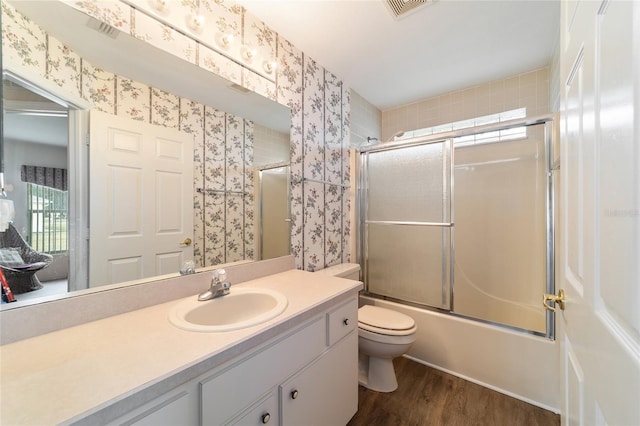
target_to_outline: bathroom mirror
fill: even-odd
[[[289,233],[279,236],[278,250],[263,250],[262,246],[269,243],[267,233],[263,233],[260,226],[264,212],[261,198],[262,172],[276,170],[280,173],[288,173],[290,113],[288,108],[252,92],[244,93],[231,88],[231,82],[126,35],[111,39],[87,27],[82,15],[73,14],[61,17],[60,13],[49,13],[40,6],[54,2],[39,2],[31,12],[16,1],[15,6],[35,23],[47,29],[48,34],[63,41],[84,61],[121,79],[120,83],[136,82],[151,88],[144,95],[153,97],[155,88],[180,100],[188,99],[226,115],[243,118],[251,125],[251,136],[246,138],[253,153],[250,166],[244,176],[253,181],[253,213],[254,251],[247,250],[241,257],[208,255],[205,239],[211,232],[204,228],[210,218],[204,217],[194,228],[194,239],[201,238],[200,260],[196,266],[209,267],[219,263],[243,260],[254,260],[288,254]],[[22,164],[57,169],[73,168],[75,163],[67,164],[68,154],[64,145],[67,135],[54,136],[68,129],[67,109],[25,89],[14,81],[6,81],[3,92],[3,125],[7,132],[4,136],[5,150],[4,162],[13,166],[8,180],[9,197],[22,207],[16,208],[16,226],[23,233],[28,235],[26,199],[41,200],[45,198],[32,194],[18,194],[16,186]],[[205,185],[194,182],[193,194],[196,204],[208,205]],[[62,258],[61,262],[66,262],[64,253],[72,247],[61,246],[53,250],[54,256]],[[88,77],[85,66],[79,75],[68,76],[79,79],[78,85],[86,84]],[[51,82],[40,81],[32,74],[23,77],[34,85]],[[278,210],[285,222],[288,214],[288,196],[287,206]],[[64,219],[65,212],[47,212],[47,215]],[[56,274],[57,267],[53,265],[41,271]],[[36,206],[30,206],[31,217],[35,217],[33,211],[43,203],[36,200]],[[246,221],[240,216],[233,224],[235,228]],[[227,145],[226,155],[234,156],[232,145]],[[275,179],[285,186],[288,191],[288,179]],[[165,107],[150,101],[149,109]],[[15,35],[2,32],[3,40]],[[186,115],[185,110],[179,110],[181,121]],[[228,235],[227,229],[217,229],[220,234]],[[206,143],[202,148],[202,157],[206,156]],[[74,227],[73,222],[57,228]],[[70,288],[84,288],[71,282]],[[80,262],[75,267],[83,268],[86,263]],[[28,136],[25,131],[39,129]],[[30,297],[40,298],[36,290]],[[62,233],[54,239],[65,239]],[[194,164],[195,169],[204,167],[200,164]],[[88,275],[88,271],[81,271],[80,275]],[[44,136],[55,139],[45,141]],[[215,172],[226,173],[223,169]],[[25,300],[18,295],[18,300]]]

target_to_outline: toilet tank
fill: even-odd
[[[360,279],[360,265],[352,263],[343,263],[328,267],[324,269],[316,271],[318,273],[324,273],[333,276],[354,280],[359,281]]]

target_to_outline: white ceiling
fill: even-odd
[[[66,108],[23,87],[7,80],[3,80],[3,123],[4,137],[9,140],[36,143],[66,147],[68,138],[68,123],[66,113]]]
[[[558,38],[560,0],[440,0],[398,20],[394,19],[382,0],[237,0],[252,13],[328,70],[336,75],[363,97],[383,111],[430,97],[484,83],[548,65]]]
[[[68,143],[68,124],[66,116],[59,116],[55,117],[35,115],[11,114],[6,114],[4,122],[4,135],[7,140],[13,140],[19,142],[26,142],[66,147]]]

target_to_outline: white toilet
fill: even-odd
[[[398,386],[395,371],[392,362],[393,358],[403,355],[415,340],[417,328],[413,319],[407,315],[385,308],[370,305],[366,305],[359,308],[358,313],[359,369],[359,381],[362,386],[375,391],[384,392],[393,392]],[[339,264],[320,271],[331,275],[349,279],[358,280],[360,268],[358,264]]]

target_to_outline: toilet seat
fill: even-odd
[[[365,305],[358,309],[358,327],[363,330],[383,335],[396,336],[405,336],[413,334],[417,328],[413,319],[407,315],[388,309],[369,305]]]
[[[376,332],[369,331],[359,326],[358,331],[359,339],[363,339],[367,340],[381,344],[394,345],[407,345],[412,343],[416,340],[416,336],[415,332],[405,335],[397,335],[383,334]]]

